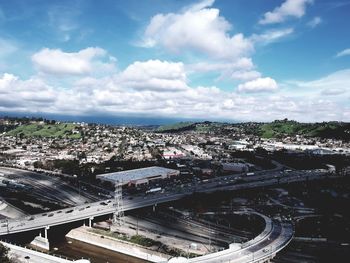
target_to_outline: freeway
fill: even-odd
[[[308,180],[314,180],[323,178],[328,176],[325,172],[318,171],[312,172],[303,172],[298,171],[289,173],[288,176],[278,173],[270,175],[270,179],[259,179],[260,175],[255,176],[256,181],[250,181],[237,184],[231,184],[231,182],[223,183],[215,181],[201,184],[192,185],[182,189],[178,192],[174,190],[173,192],[168,191],[147,196],[137,196],[124,200],[123,210],[126,211],[154,205],[159,203],[163,203],[180,199],[186,196],[192,195],[195,192],[208,193],[227,190],[228,191],[254,188],[271,186],[276,184],[285,183],[300,182]],[[74,207],[25,217],[20,219],[0,220],[0,236],[15,233],[39,229],[72,222],[89,219],[99,216],[112,214],[115,210],[113,199],[81,205]]]
[[[263,232],[253,239],[245,243],[237,245],[231,244],[228,249],[218,252],[187,260],[188,263],[195,263],[199,262],[204,263],[230,262],[231,263],[256,262],[262,262],[274,257],[274,255],[286,246],[287,246],[293,237],[293,228],[291,223],[287,222],[282,222],[277,220],[273,220],[263,215],[257,213],[265,219],[265,228]]]
[[[209,193],[217,191],[228,191],[273,186],[272,185],[315,180],[328,177],[327,173],[323,171],[293,171],[286,174],[279,171],[271,171],[269,174],[261,173],[254,176],[243,178],[238,182],[230,177],[210,180],[204,183],[193,183],[181,189],[168,190],[163,193],[141,196],[130,196],[124,200],[123,210],[126,211],[176,200],[191,195],[196,192],[205,193]],[[271,258],[288,244],[293,236],[293,228],[291,223],[274,220],[264,217],[266,225],[265,230],[259,235],[253,239],[245,243],[239,245],[233,244],[226,250],[187,260],[186,262],[203,262],[207,263],[214,262],[230,262],[234,263],[249,262],[262,262]],[[74,207],[31,216],[27,216],[19,219],[5,220],[0,220],[0,236],[15,233],[45,228],[76,221],[90,219],[99,216],[112,214],[116,209],[113,198],[108,200],[81,205]]]
[[[0,172],[2,175],[2,177],[8,180],[12,180],[18,183],[31,187],[30,194],[39,198],[47,200],[54,202],[58,202],[67,206],[73,206],[83,204],[86,202],[90,202],[98,200],[96,197],[89,195],[85,192],[81,192],[74,187],[63,181],[59,178],[29,171],[20,169],[4,167],[0,167]]]

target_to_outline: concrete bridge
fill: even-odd
[[[0,220],[0,236],[10,234],[40,229],[48,229],[53,226],[69,223],[77,221],[86,220],[88,225],[92,225],[92,221],[95,217],[113,214],[116,210],[113,199],[91,203],[45,213],[25,217],[17,219]],[[179,193],[173,192],[158,193],[153,195],[145,196],[134,196],[130,199],[123,200],[123,210],[127,211],[149,206],[153,206],[162,203],[178,200],[186,196],[190,196],[194,193],[209,193],[217,191],[229,191],[255,188],[271,186],[278,184],[315,180],[323,178],[327,176],[327,174],[319,172],[303,174],[299,172],[296,174],[289,173],[288,176],[279,176],[281,177],[271,176],[269,180],[265,177],[261,180],[231,185],[220,184],[216,182],[210,182],[206,184],[196,185],[191,186]]]
[[[282,176],[279,172],[271,173],[269,177],[264,174],[255,176],[255,180],[249,180],[239,184],[223,184],[214,180],[204,184],[190,186],[179,193],[175,192],[170,192],[160,193],[148,196],[135,196],[130,199],[124,200],[123,210],[126,211],[149,206],[155,206],[160,203],[170,202],[191,195],[196,192],[201,193],[208,193],[218,191],[227,191],[265,187],[281,184],[306,181],[316,180],[328,177],[327,173],[318,171],[306,172],[295,171]],[[201,257],[191,259],[187,262],[263,262],[267,261],[288,244],[293,236],[293,229],[291,224],[274,220],[270,222],[266,219],[268,228],[260,235],[251,242],[245,243],[238,249],[233,244],[229,249],[219,252]],[[113,198],[108,200],[96,202],[50,212],[25,217],[17,219],[3,220],[0,221],[0,236],[33,230],[44,229],[44,238],[47,239],[47,230],[51,227],[72,222],[84,220],[90,227],[95,217],[108,215],[112,215],[116,210]]]

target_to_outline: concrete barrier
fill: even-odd
[[[81,228],[71,230],[66,236],[68,239],[76,240],[107,249],[113,251],[152,262],[167,262],[168,258],[167,255],[148,250],[136,244],[134,244],[124,241],[120,240],[110,237],[93,233],[88,231],[89,228],[85,227],[79,227]]]
[[[22,247],[4,242],[1,242],[4,246],[10,249],[9,254],[9,255],[18,259],[23,259],[19,262],[27,262],[22,260],[26,258],[27,257],[33,260],[29,262],[48,263],[70,263],[75,262],[70,260],[50,255],[37,251]]]

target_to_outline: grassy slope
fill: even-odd
[[[275,121],[275,122],[264,124],[260,127],[260,135],[265,138],[269,138],[273,137],[295,135],[302,135],[310,137],[336,138],[350,139],[349,138],[350,124],[333,122],[323,123],[298,123],[293,121],[281,122]]]
[[[223,123],[211,122],[181,122],[173,124],[162,126],[157,129],[157,131],[162,132],[175,132],[188,131],[192,130],[198,132],[208,132],[220,127],[224,125]]]
[[[22,125],[13,130],[12,130],[7,134],[14,136],[23,134],[22,135],[26,137],[59,137],[59,136],[63,137],[67,135],[70,138],[80,138],[80,134],[71,134],[72,130],[76,129],[76,125],[71,123],[62,123],[58,124],[32,124]]]
[[[181,122],[177,123],[161,126],[156,130],[160,132],[167,131],[175,131],[183,129],[189,128],[195,124],[194,122]]]
[[[244,129],[247,134],[254,134],[265,138],[269,138],[300,135],[311,137],[333,138],[350,140],[350,124],[348,123],[331,122],[317,123],[299,123],[295,121],[274,121],[274,122],[262,124],[263,123],[252,123],[255,125],[239,124],[233,126],[239,126]],[[174,124],[159,127],[157,131],[164,132],[177,132],[193,130],[199,132],[205,132],[218,129],[228,124],[211,122],[205,123],[182,122]]]

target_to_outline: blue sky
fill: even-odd
[[[0,112],[33,114],[44,113],[67,115],[114,115],[180,118],[270,121],[276,119],[287,118],[302,121],[350,120],[350,35],[348,29],[350,22],[350,1],[302,0],[206,0],[202,1],[140,0],[121,1],[107,0],[50,0],[14,0],[10,1],[0,0]]]

